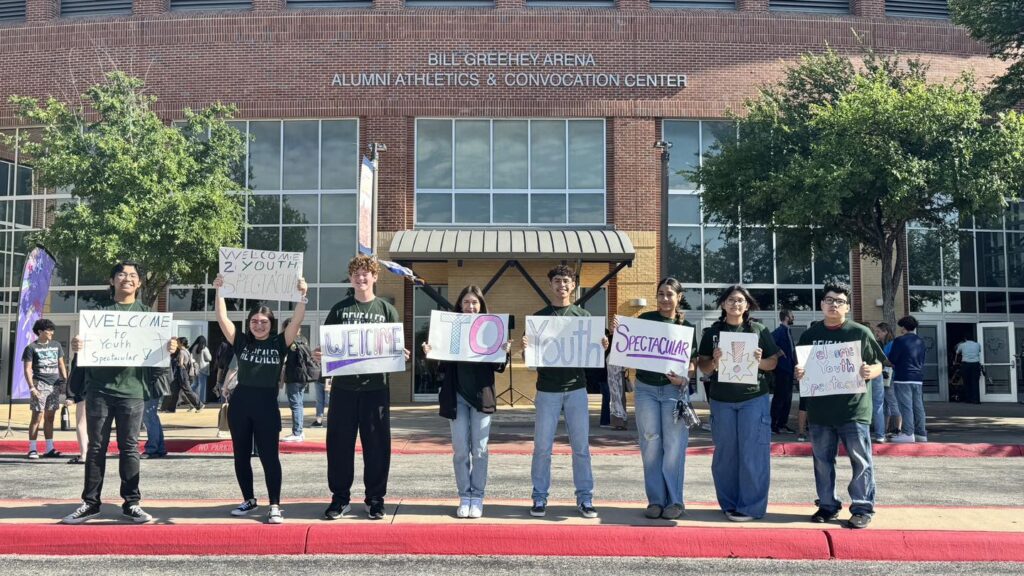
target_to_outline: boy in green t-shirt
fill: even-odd
[[[870,431],[872,401],[870,392],[851,394],[841,394],[806,398],[806,404],[813,455],[818,509],[811,518],[811,522],[824,523],[837,517],[843,505],[836,494],[835,465],[839,441],[846,448],[853,470],[853,477],[849,485],[851,499],[849,528],[866,528],[874,515],[875,488]],[[860,342],[862,362],[858,374],[866,381],[881,375],[883,352],[869,329],[846,318],[852,302],[850,288],[844,284],[830,283],[824,286],[820,305],[824,316],[824,322],[813,323],[801,336],[797,346],[822,345],[850,342]],[[796,380],[802,380],[805,375],[804,365],[796,365],[794,372]]]

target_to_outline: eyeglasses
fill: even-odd
[[[115,275],[115,279],[121,280],[126,279],[132,279],[136,280],[141,277],[136,273],[130,273],[120,272]]]
[[[734,305],[742,305],[746,304],[747,300],[744,298],[730,298],[726,300],[726,303]]]
[[[825,297],[822,301],[828,305],[835,305],[839,307],[845,306],[850,303],[848,300],[839,298]]]
[[[264,319],[252,319],[248,322],[252,325],[265,325],[270,324],[270,320]]]

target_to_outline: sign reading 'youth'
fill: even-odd
[[[404,345],[404,329],[401,323],[326,325],[320,327],[320,337],[322,357],[322,376],[334,376],[389,372],[400,372],[405,370]]]
[[[682,375],[687,373],[691,355],[694,329],[688,326],[658,322],[623,316],[617,316],[618,324],[613,335],[608,363],[612,365],[638,369],[665,374],[671,372]]]
[[[508,314],[465,314],[431,310],[430,327],[428,339],[431,345],[431,350],[427,357],[434,360],[453,361],[486,362],[500,363],[505,361],[506,355],[504,348],[508,331]]]
[[[302,276],[303,264],[303,254],[299,252],[283,252],[221,247],[219,253],[219,269],[224,281],[220,294],[227,298],[245,298],[299,302],[303,298],[297,287],[298,279]]]
[[[84,346],[78,357],[78,366],[103,367],[170,367],[167,343],[173,335],[172,313],[116,311],[81,311],[80,315],[79,332]]]
[[[853,342],[799,346],[795,348],[798,366],[803,366],[805,373],[800,382],[800,397],[816,397],[832,395],[867,393],[866,381],[860,376],[860,368],[862,364],[861,342]]]
[[[528,347],[526,351],[526,363],[528,367],[561,367],[600,368],[604,366],[604,349],[602,342],[604,335],[605,317],[580,317],[526,316],[526,333],[528,340]]]

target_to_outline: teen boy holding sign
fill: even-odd
[[[869,425],[872,413],[872,401],[870,392],[851,394],[840,394],[806,398],[806,403],[813,457],[818,509],[811,518],[811,522],[824,523],[837,517],[842,505],[836,494],[835,466],[839,441],[843,443],[849,456],[854,475],[849,485],[851,517],[847,526],[854,528],[866,528],[874,515],[875,486]],[[823,345],[851,342],[860,342],[862,363],[859,369],[859,376],[866,381],[881,375],[883,352],[868,328],[847,319],[851,304],[850,288],[841,284],[825,284],[820,305],[825,321],[814,323],[801,335],[798,346]],[[802,380],[805,375],[805,366],[797,365],[794,371],[795,379]]]

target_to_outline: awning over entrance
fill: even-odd
[[[632,262],[635,257],[635,250],[628,236],[622,232],[611,230],[590,229],[568,230],[455,230],[432,229],[399,231],[392,241],[389,252],[391,259],[398,261],[411,261],[466,259],[493,259],[510,260],[551,259],[590,262]]]

